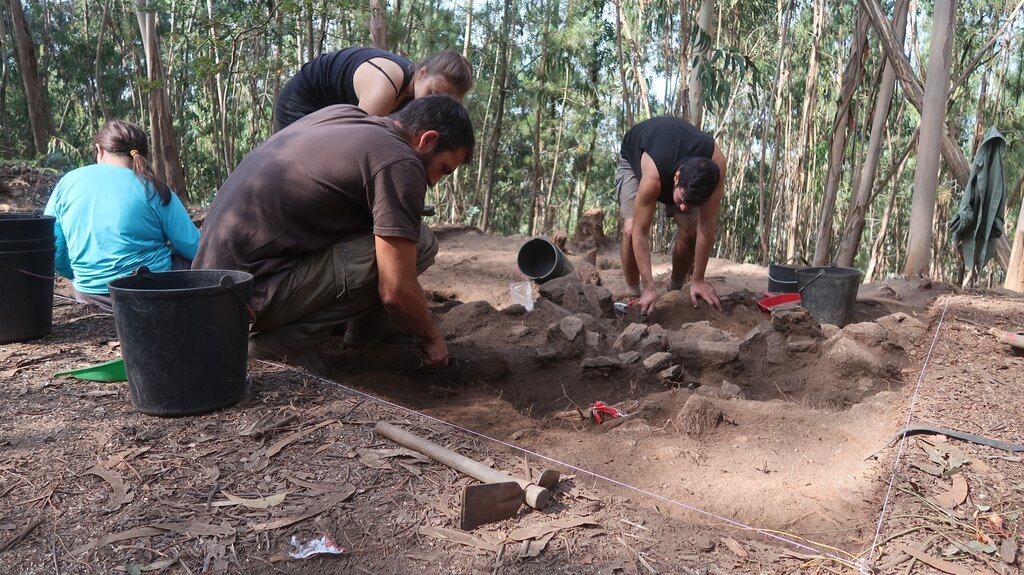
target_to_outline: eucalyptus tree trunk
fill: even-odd
[[[546,192],[544,217],[542,229],[546,232],[550,232],[555,221],[553,203],[555,186],[556,188],[558,170],[564,129],[565,127],[566,109],[569,91],[570,69],[567,63],[565,66],[565,79],[563,90],[561,105],[561,109],[562,113],[558,114],[558,128],[556,138],[555,148],[552,160],[550,176]]]
[[[310,61],[314,59],[316,54],[314,35],[314,9],[312,0],[305,0],[302,13],[304,29],[303,31],[305,36],[304,41],[306,50],[305,61]]]
[[[24,15],[21,0],[7,0],[11,17],[12,31],[14,38],[14,49],[23,86],[35,152],[40,155],[46,155],[50,136],[54,134],[53,118],[48,97],[40,74],[35,44],[30,34],[29,27]]]
[[[97,33],[93,80],[95,88],[95,100],[104,121],[108,120],[110,116],[106,106],[101,87],[101,57],[108,12],[110,4],[110,0],[104,0],[103,6],[99,22],[99,29]],[[2,35],[2,29],[0,29],[0,35]]]
[[[1022,196],[1022,200],[1018,217],[1017,223],[1014,229],[1014,239],[1005,281],[1003,288],[1019,292],[1024,292],[1024,192],[1024,173],[1022,173],[1015,186],[1015,193],[1009,194],[1010,197]]]
[[[932,35],[929,51],[927,75],[921,119],[921,129],[917,155],[907,254],[904,266],[904,274],[908,276],[924,276],[928,274],[939,171],[940,146],[945,129],[945,113],[949,82],[953,27],[955,23],[956,0],[936,0],[933,18]]]
[[[908,58],[902,50],[901,44],[897,42],[888,21],[885,17],[878,0],[860,0],[860,4],[866,8],[874,26],[878,32],[887,57],[893,64],[907,98],[918,111],[922,113],[924,88],[912,69]],[[961,189],[966,187],[969,177],[969,165],[962,150],[944,125],[941,142],[941,153],[957,183]],[[965,72],[955,82],[955,86],[965,81],[969,72],[982,60],[985,53],[994,43],[997,38],[993,38],[965,68]],[[1004,236],[998,240],[996,255],[997,260],[1005,269],[1008,265],[1009,246]],[[1024,4],[1023,0],[1016,5],[1007,22],[1001,30],[1006,28]]]
[[[534,109],[532,144],[533,162],[531,173],[531,190],[527,226],[527,236],[533,236],[536,228],[540,198],[542,194],[543,168],[543,132],[545,119],[544,114],[546,104],[545,89],[547,74],[548,47],[550,35],[551,15],[550,8],[541,1],[541,8],[544,13],[544,23],[540,41],[540,53],[537,63],[535,74],[537,81],[537,91],[534,97]]]
[[[142,37],[145,52],[149,83],[148,102],[152,147],[150,160],[157,175],[171,187],[185,204],[189,200],[168,98],[166,84],[161,64],[156,12],[150,9],[150,0],[136,0],[136,13]]]
[[[447,202],[448,208],[447,223],[456,223],[460,212],[459,207],[459,199],[462,195],[461,189],[462,189],[466,179],[470,177],[468,168],[459,167],[453,176]],[[470,58],[469,50],[472,27],[472,0],[466,0],[465,10],[466,12],[466,17],[464,29],[464,41],[462,55],[469,60]],[[439,206],[443,205],[444,201],[439,199]]]
[[[7,90],[9,75],[8,67],[6,58],[0,58],[0,151],[4,150],[10,145],[8,137],[7,120]],[[0,51],[6,52],[6,40],[7,36],[5,24],[5,18],[0,13]]]
[[[802,208],[803,189],[807,171],[812,169],[813,163],[807,161],[807,152],[812,149],[815,132],[815,125],[813,115],[815,107],[820,55],[820,47],[826,16],[826,0],[815,0],[812,29],[812,43],[808,61],[805,88],[803,98],[795,165],[793,172],[789,203],[789,215],[787,219],[785,257],[787,262],[792,261],[796,254],[798,237],[804,220],[801,216]]]
[[[649,92],[642,66],[643,58],[643,53],[632,32],[629,21],[622,6],[621,0],[616,0],[620,36],[624,37],[628,45],[628,62],[639,91],[638,97],[639,101],[643,106],[646,118],[651,118],[650,100],[648,96]],[[624,93],[628,92],[629,88],[625,81],[623,73],[620,69],[620,73],[623,77],[623,87]]]
[[[844,73],[833,128],[827,176],[819,217],[813,262],[816,266],[825,265],[829,258],[833,227],[833,216],[849,134],[853,129],[855,113],[853,104],[854,96],[863,75],[868,22],[863,10],[857,10],[858,15],[855,35],[846,69]]]
[[[689,61],[690,55],[688,49],[690,39],[689,32],[690,21],[689,16],[689,9],[687,0],[679,0],[679,19],[680,23],[679,42],[679,62],[677,95],[673,112],[676,117],[690,117],[688,89],[689,67]]]
[[[708,53],[708,49],[702,49],[699,54],[700,58],[699,63],[690,71],[688,96],[689,116],[690,123],[701,129],[703,122],[703,86],[700,79],[701,68]],[[715,0],[701,0],[698,16],[698,27],[708,40],[714,36],[714,24]]]
[[[469,58],[469,52],[473,18],[473,0],[466,0],[465,6],[466,16],[464,31],[464,41],[462,53],[464,57]]]
[[[906,97],[919,113],[923,113],[924,88],[912,69],[909,59],[902,49],[902,44],[897,40],[890,24],[877,0],[860,0],[860,5],[865,8],[879,36],[887,57],[894,67]],[[960,188],[965,187],[969,178],[969,165],[962,151],[943,123],[941,146],[941,152]]]
[[[476,154],[477,158],[477,167],[473,192],[473,197],[469,200],[468,205],[473,206],[482,206],[486,198],[480,195],[484,194],[485,180],[488,171],[487,164],[488,157],[487,148],[483,142],[490,142],[493,125],[493,110],[495,106],[496,94],[502,89],[497,80],[501,62],[500,54],[496,50],[487,52],[493,54],[493,62],[489,64],[489,69],[485,77],[492,79],[488,84],[488,93],[483,112],[483,120],[478,130],[481,135],[481,152]],[[490,33],[482,45],[489,47],[494,43]]]
[[[386,8],[382,3],[381,0],[370,0],[370,13],[369,28],[372,46],[382,50],[389,50],[388,40]]]
[[[860,178],[856,193],[851,196],[851,204],[847,214],[846,224],[836,260],[838,265],[848,267],[853,265],[860,243],[865,223],[865,215],[872,200],[872,192],[881,151],[886,124],[894,91],[896,78],[895,69],[887,59],[884,65],[880,86],[872,116],[872,122],[866,158],[861,170]],[[895,7],[895,32],[897,40],[902,44],[905,34],[909,0],[898,0]]]
[[[771,147],[773,151],[772,162],[774,174],[783,171],[776,168],[781,148],[780,141],[782,130],[778,120],[782,116],[781,109],[786,59],[785,55],[791,15],[795,4],[787,0],[779,0],[777,4],[778,12],[777,16],[778,56],[776,62],[775,89],[772,93],[771,106],[771,119],[765,119],[762,142],[769,142],[769,128],[773,131]],[[770,236],[772,217],[772,198],[767,197],[774,189],[772,173],[765,179],[767,145],[762,145],[761,150],[761,158],[758,176],[758,223],[761,264],[767,266],[770,255]]]
[[[221,69],[220,51],[217,42],[217,35],[216,24],[214,19],[213,0],[207,0],[207,14],[210,21],[209,56],[214,63],[217,71],[210,80],[212,84],[211,93],[216,121],[214,125],[214,135],[219,153],[216,155],[218,167],[225,177],[233,166],[228,139],[232,137],[229,133],[229,112],[226,100],[226,90]]]
[[[584,124],[588,126],[586,152],[576,152],[573,164],[573,182],[578,191],[577,202],[576,221],[579,222],[582,218],[586,207],[589,185],[589,179],[593,164],[593,156],[598,136],[598,129],[594,120],[590,119]],[[599,70],[598,57],[595,53],[587,65],[587,77],[591,82],[585,91],[590,110],[598,110],[599,101],[596,89],[600,75]],[[577,150],[582,147],[578,145]]]
[[[481,227],[485,232],[489,230],[492,193],[492,189],[496,167],[498,147],[501,136],[506,97],[509,88],[508,73],[508,65],[512,43],[511,36],[512,22],[515,12],[515,0],[505,1],[502,23],[501,33],[499,37],[498,60],[497,64],[498,70],[495,79],[499,88],[494,121],[486,152],[487,159],[486,164],[487,173],[484,188],[484,199],[481,218]]]
[[[623,105],[623,109],[625,112],[625,123],[626,129],[635,125],[635,120],[633,112],[632,93],[627,82],[626,71],[625,56],[623,48],[623,12],[621,4],[621,0],[615,0],[616,14],[616,43],[617,61]]]

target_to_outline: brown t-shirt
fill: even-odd
[[[427,183],[425,167],[388,118],[370,116],[355,106],[337,105],[312,113],[269,138],[247,155],[219,189],[209,209],[202,230],[201,243],[192,267],[203,269],[229,269],[245,271],[254,275],[252,306],[262,310],[301,257],[326,249],[338,241],[369,233],[418,240]]]

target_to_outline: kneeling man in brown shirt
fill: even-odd
[[[386,118],[370,116],[355,106],[336,105],[314,112],[273,135],[247,155],[218,191],[208,211],[193,269],[234,269],[254,275],[252,305],[256,318],[250,332],[250,354],[259,358],[284,358],[300,363],[318,354],[336,327],[384,308],[399,328],[420,339],[426,366],[447,364],[448,349],[432,317],[417,276],[432,264],[437,251],[436,239],[422,220],[426,190],[471,158],[475,142],[471,121],[464,107],[454,98],[439,95],[418,99]]]

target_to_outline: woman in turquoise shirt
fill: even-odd
[[[55,216],[56,253],[55,257],[56,271],[71,280],[76,299],[111,310],[107,282],[130,274],[142,265],[155,272],[189,268],[198,248],[200,234],[177,196],[155,174],[147,159],[148,145],[146,134],[139,126],[122,120],[110,120],[94,137],[97,163],[71,171],[58,182],[45,208],[45,214]]]

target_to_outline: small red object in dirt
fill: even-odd
[[[994,330],[999,340],[1004,343],[1013,347],[1015,352],[1019,354],[1024,353],[1024,332],[1013,332],[997,330]]]
[[[619,410],[600,401],[595,401],[591,407],[590,412],[595,423],[600,424],[607,420],[618,418],[626,415]]]
[[[775,295],[769,296],[762,299],[757,302],[758,306],[762,311],[769,312],[775,307],[789,303],[798,303],[801,301],[801,297],[799,293],[782,293]]]

